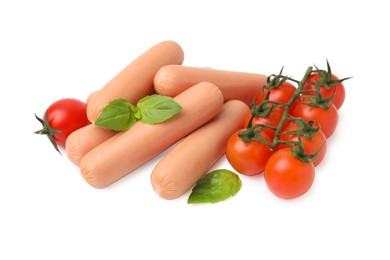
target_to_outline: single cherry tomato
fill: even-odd
[[[290,107],[289,112],[290,116],[295,107],[300,101],[301,103],[301,99],[299,96],[292,104]]]
[[[266,89],[265,89],[263,94],[259,93],[256,98],[256,103],[259,104],[263,101],[269,92],[270,92],[269,100],[286,104],[288,103],[296,90],[295,86],[289,82],[283,82],[281,85],[276,88],[270,89],[272,90]]]
[[[259,174],[263,172],[268,158],[272,155],[273,151],[271,151],[270,146],[259,141],[253,140],[245,143],[239,135],[239,132],[246,130],[243,129],[236,132],[232,135],[228,141],[226,148],[226,157],[229,162],[234,169],[238,172],[245,175],[254,175]],[[271,142],[271,138],[263,132],[260,132],[260,137],[269,142]]]
[[[278,197],[286,199],[292,199],[301,196],[310,189],[314,181],[315,173],[315,168],[313,163],[307,163],[294,157],[290,148],[284,148],[277,151],[269,158],[264,171],[264,176],[266,184],[272,193]]]
[[[312,139],[309,139],[303,135],[300,136],[304,150],[306,154],[314,154],[320,150],[314,162],[314,166],[316,166],[324,159],[326,152],[327,148],[326,137],[320,129],[319,131],[312,135]],[[282,134],[279,136],[279,140],[286,141],[299,141],[298,135],[294,134]],[[284,132],[290,132],[294,131],[299,130],[299,126],[293,121],[281,130]],[[276,148],[277,150],[288,147],[288,144],[279,144]]]
[[[283,108],[279,107],[280,108],[274,108],[268,116],[269,117],[263,117],[259,116],[257,117],[253,117],[252,122],[252,126],[258,124],[268,125],[275,128],[277,127],[283,114]],[[275,132],[273,129],[269,128],[264,128],[263,132],[264,132],[272,139],[274,138]],[[243,127],[245,128],[247,127],[251,117],[252,116],[251,111],[249,111],[244,119],[244,122]]]
[[[335,83],[337,84],[333,84],[327,88],[324,85],[320,85],[320,92],[323,97],[324,98],[328,98],[332,96],[334,93],[333,103],[337,109],[340,109],[344,102],[346,94],[345,89],[343,83]],[[311,74],[307,80],[303,89],[304,90],[316,89],[315,84],[315,82],[322,80],[319,73],[315,72],[316,73]],[[332,80],[339,80],[339,78],[331,73],[331,76]],[[312,92],[308,92],[304,94],[310,95],[314,95],[316,94]]]
[[[339,118],[337,108],[332,104],[329,109],[326,109],[319,107],[308,106],[305,102],[307,102],[303,99],[298,103],[297,103],[291,113],[291,115],[295,117],[302,118],[307,122],[311,121],[318,122],[320,126],[321,131],[325,134],[326,138],[329,138],[334,132],[337,126]]]
[[[69,135],[76,130],[91,123],[87,118],[86,111],[86,103],[76,99],[70,98],[65,98],[57,101],[50,105],[47,109],[44,115],[43,119],[36,117],[41,123],[43,127],[41,130],[34,132],[38,134],[43,134],[47,135],[57,151],[59,151],[57,146],[65,147],[66,140]]]

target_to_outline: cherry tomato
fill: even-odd
[[[286,104],[287,104],[293,95],[296,90],[296,87],[292,84],[288,82],[284,82],[278,87],[270,90],[266,89],[264,91],[263,96],[260,92],[259,94],[256,98],[256,103],[259,104],[262,102],[270,91],[270,95],[269,100],[271,101],[280,102]]]
[[[69,135],[76,130],[86,125],[90,124],[86,114],[86,103],[76,99],[70,98],[65,98],[57,101],[50,105],[47,109],[42,120],[36,116],[36,118],[43,124],[43,128],[35,133],[40,134],[46,134],[52,142],[56,149],[58,150],[57,144],[58,146],[65,147],[66,140]]]
[[[306,163],[294,157],[290,148],[284,148],[277,151],[269,158],[264,171],[264,176],[266,184],[272,193],[278,197],[286,199],[292,199],[301,196],[310,189],[314,181],[315,173],[315,168],[313,163]]]
[[[271,111],[271,112],[268,117],[264,117],[258,116],[260,117],[254,117],[252,120],[252,126],[258,124],[268,125],[272,127],[276,128],[279,123],[280,119],[282,118],[283,112],[283,108],[276,108]],[[274,138],[275,132],[273,129],[268,128],[264,128],[263,132],[264,132],[272,139]],[[247,128],[250,119],[252,115],[251,116],[251,111],[249,111],[246,116],[244,120],[244,124],[243,127]]]
[[[292,104],[290,107],[289,112],[290,116],[295,107],[300,101],[301,103],[301,99],[299,96]]]
[[[249,143],[244,142],[238,134],[241,130],[242,131],[246,129],[243,129],[236,132],[232,135],[228,141],[226,149],[226,157],[229,162],[236,171],[242,174],[247,175],[254,175],[259,174],[263,172],[267,161],[273,152],[270,150],[270,146],[261,142],[252,139]],[[271,138],[261,131],[260,137],[270,142],[271,142]]]
[[[301,102],[297,103],[291,113],[291,115],[295,117],[302,118],[307,122],[311,121],[318,122],[322,131],[325,135],[328,139],[334,132],[337,126],[339,116],[338,115],[337,108],[333,105],[327,110],[320,107],[314,107],[303,104],[307,101],[301,99]]]
[[[323,97],[323,98],[327,98],[331,97],[334,93],[333,103],[337,109],[341,109],[340,108],[344,102],[346,94],[344,85],[341,83],[336,83],[338,84],[331,85],[329,89],[327,89],[322,85],[320,85],[320,92]],[[311,74],[307,80],[303,89],[305,90],[314,89],[316,88],[314,84],[315,82],[320,80],[320,76],[319,73],[315,72],[316,73]],[[340,79],[336,76],[332,74],[332,79],[334,80],[338,80]],[[304,94],[311,95],[315,95],[314,93],[308,92]]]
[[[327,140],[323,132],[320,129],[317,133],[313,134],[313,138],[311,140],[305,137],[306,136],[301,136],[302,145],[306,154],[314,154],[320,149],[322,150],[318,154],[316,160],[313,162],[316,167],[324,158],[326,153],[327,147],[326,140]],[[279,140],[288,141],[298,141],[298,136],[294,134],[283,134],[279,136]],[[289,132],[299,130],[299,126],[294,122],[292,122],[282,129],[282,132]],[[276,148],[277,150],[288,147],[286,144],[279,144]]]

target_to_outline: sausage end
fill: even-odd
[[[173,54],[174,53],[175,53],[175,57],[177,65],[178,64],[182,64],[184,60],[184,52],[181,46],[176,42],[172,40],[166,40],[156,45],[168,45],[164,48],[169,49],[171,49]]]
[[[178,94],[183,91],[183,90],[178,82],[181,80],[177,78],[177,74],[176,72],[177,68],[181,66],[182,65],[166,65],[159,69],[155,75],[154,80],[154,87],[156,92],[160,95],[172,96],[176,96]]]
[[[80,160],[81,162],[82,157],[80,149],[80,142],[83,141],[78,138],[76,134],[71,133],[67,138],[65,146],[66,151],[68,159],[74,164],[78,166],[80,165]]]
[[[94,178],[94,174],[95,170],[93,165],[86,163],[83,162],[83,159],[80,164],[80,172],[85,181],[94,188],[99,189],[105,188],[106,186],[99,182],[96,178],[96,175]]]
[[[174,178],[171,178],[167,171],[153,171],[151,177],[151,181],[153,189],[161,198],[168,200],[172,200],[178,198],[180,195],[177,189],[177,185]]]

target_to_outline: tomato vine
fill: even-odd
[[[322,70],[312,66],[308,67],[301,80],[297,80],[289,76],[283,75],[283,67],[278,74],[273,74],[268,77],[267,82],[261,89],[252,102],[251,112],[251,116],[248,121],[246,129],[240,132],[239,135],[243,142],[247,143],[253,140],[269,145],[271,150],[275,150],[281,144],[288,145],[291,149],[294,156],[298,159],[307,163],[315,161],[318,155],[325,144],[322,144],[318,150],[310,154],[306,153],[302,141],[302,137],[312,139],[314,134],[322,129],[321,123],[317,119],[309,120],[306,118],[296,117],[291,113],[293,106],[298,104],[327,111],[331,109],[333,105],[333,100],[336,94],[336,86],[341,84],[345,80],[350,78],[338,79],[333,75],[328,60],[327,63],[327,70]],[[280,87],[290,81],[298,86],[292,94],[287,103],[270,99],[271,91]],[[267,118],[275,109],[282,109],[282,114],[280,119],[277,124],[264,123],[253,123],[256,117],[262,117]],[[283,132],[283,129],[289,121],[298,125],[298,129],[291,132]],[[271,142],[267,141],[258,134],[267,130],[273,131],[273,137]],[[285,134],[296,135],[298,140],[284,140],[280,137]],[[328,131],[327,137],[329,137],[334,129]],[[326,97],[323,93],[323,89],[328,92]],[[311,80],[314,74],[317,80]],[[333,92],[329,96],[329,89]],[[261,100],[260,104],[255,101]]]

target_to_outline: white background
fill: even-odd
[[[390,21],[384,1],[224,1],[6,1],[0,0],[0,67],[1,105],[0,232],[0,259],[355,259],[389,259],[389,219],[390,177],[387,127],[389,114],[389,50],[388,25]],[[310,191],[298,199],[286,201],[277,198],[268,191],[262,176],[250,177],[240,176],[244,185],[236,196],[218,204],[186,205],[188,193],[176,200],[166,201],[156,195],[150,186],[150,173],[160,156],[110,187],[102,190],[95,190],[82,179],[77,168],[55,151],[44,137],[32,134],[41,127],[34,117],[34,113],[41,115],[52,102],[65,96],[85,100],[89,93],[101,87],[125,66],[149,47],[163,40],[175,40],[185,51],[184,65],[269,74],[277,73],[283,65],[287,74],[300,79],[308,66],[315,64],[323,69],[328,58],[335,74],[341,77],[354,76],[345,83],[347,96],[344,106],[340,110],[340,121],[336,132],[329,140],[326,160],[317,168],[315,183]],[[214,168],[230,168],[224,157]]]

